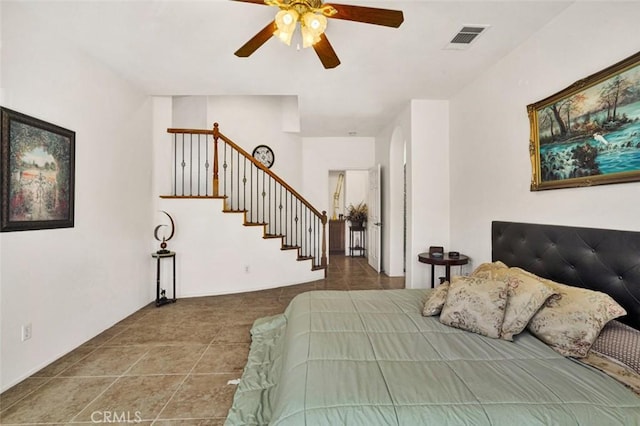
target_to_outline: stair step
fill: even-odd
[[[312,267],[312,271],[321,270],[327,269],[327,267],[325,266],[319,265],[315,265]]]
[[[160,198],[165,199],[224,199],[229,198],[226,196],[222,196],[200,195],[160,195]]]
[[[247,210],[239,210],[225,209],[224,208],[223,213],[245,213],[249,211]]]
[[[285,236],[286,235],[270,234],[266,234],[263,238],[267,239],[271,239],[284,238]]]
[[[312,256],[299,256],[297,259],[299,261],[312,260],[315,258]]]
[[[285,245],[283,245],[281,249],[282,250],[296,250],[300,248],[299,246]]]
[[[246,222],[245,221],[244,226],[263,226],[267,225],[267,223],[261,222]]]

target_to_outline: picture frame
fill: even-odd
[[[631,56],[603,70],[576,82],[560,92],[527,106],[531,134],[529,147],[532,171],[531,191],[640,181],[640,52]]]
[[[0,107],[1,134],[0,139],[0,180],[1,203],[0,216],[0,232],[35,230],[74,227],[75,151],[75,132],[13,110]]]

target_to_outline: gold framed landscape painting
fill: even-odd
[[[527,107],[531,130],[530,151],[532,168],[531,191],[541,190],[640,181],[640,52],[578,82],[559,92]]]

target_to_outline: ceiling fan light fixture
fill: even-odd
[[[312,12],[308,12],[303,15],[303,21],[305,26],[309,28],[314,32],[318,34],[322,34],[325,30],[327,25],[327,20],[325,16],[317,13]]]
[[[404,16],[402,10],[397,10],[342,4],[324,4],[324,0],[230,0],[233,1],[260,4],[279,8],[275,18],[237,50],[234,54],[239,57],[248,57],[252,54],[273,36],[290,45],[298,23],[300,24],[302,43],[304,47],[312,47],[325,69],[334,68],[341,64],[339,58],[325,34],[327,23],[327,18],[398,28],[404,21]]]
[[[293,35],[295,31],[299,15],[295,10],[291,9],[282,10],[277,13],[275,20],[277,28],[273,34],[286,44],[290,46]]]
[[[307,48],[312,46],[320,40],[320,37],[315,35],[310,29],[302,25],[301,30],[303,44],[303,48]]]
[[[288,45],[290,45],[293,37],[293,31],[288,32],[286,31],[282,31],[278,29],[274,33],[275,36],[284,43]]]
[[[301,30],[304,48],[310,47],[321,40],[320,36],[324,33],[327,23],[326,18],[322,15],[311,12],[306,12],[303,16],[301,24]]]

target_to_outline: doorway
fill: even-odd
[[[329,242],[330,254],[337,254],[340,252],[345,255],[349,255],[349,229],[350,223],[347,219],[349,205],[356,206],[361,203],[369,204],[368,194],[369,188],[369,170],[331,170],[329,173],[329,204],[332,210],[328,213],[329,221]],[[366,255],[366,246],[364,250],[358,250],[356,254]],[[342,241],[335,241],[338,237]]]

